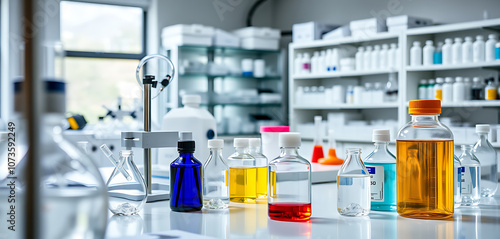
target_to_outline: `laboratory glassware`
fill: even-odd
[[[459,159],[455,154],[454,157],[454,206],[455,208],[460,206],[462,201],[461,194],[461,184],[463,172],[463,168]]]
[[[313,163],[317,163],[320,158],[324,158],[324,155],[322,143],[323,143],[322,136],[322,126],[321,128],[322,120],[322,116],[315,116],[314,118],[315,128],[315,132],[314,145],[311,162]]]
[[[328,134],[328,139],[329,141],[328,146],[329,144],[328,154],[326,158],[322,158],[317,161],[321,164],[328,165],[339,165],[343,164],[344,160],[337,157],[336,152],[336,141],[334,135],[334,131],[333,129],[329,129]]]
[[[495,149],[493,148],[488,139],[488,135],[490,131],[490,126],[486,124],[477,124],[476,127],[476,132],[479,136],[479,140],[475,144],[472,152],[476,156],[479,161],[481,165],[481,193],[480,191],[482,197],[491,197],[496,193],[497,189],[498,180],[497,167],[497,154]]]
[[[388,82],[386,84],[385,96],[386,102],[393,102],[397,101],[398,95],[398,85],[396,75],[396,73],[392,72],[389,74]]]
[[[365,216],[369,214],[370,208],[370,174],[361,160],[361,149],[357,148],[348,148],[346,151],[346,159],[338,172],[337,179],[337,210],[340,215],[347,216]]]
[[[481,171],[481,167],[480,163],[476,157],[472,153],[473,145],[462,145],[461,147],[462,153],[459,159],[461,163],[462,167],[461,197],[461,205],[469,206],[473,206],[478,205],[481,197],[480,192],[481,181],[480,180]]]
[[[248,153],[249,141],[247,138],[235,138],[234,143],[235,153],[228,157],[229,172],[230,202],[250,203],[254,203],[257,197],[257,180],[257,170],[255,158]]]
[[[202,184],[203,175],[202,170],[202,164],[194,157],[195,147],[195,141],[193,140],[191,132],[181,132],[178,144],[179,157],[170,164],[170,207],[172,211],[185,212],[201,210],[203,205]]]
[[[478,77],[474,77],[473,79],[472,90],[471,95],[472,93],[471,99],[474,100],[483,100],[484,98],[484,87],[482,83],[481,84],[481,79]]]
[[[442,64],[443,62],[443,53],[442,49],[444,44],[442,43],[444,42],[438,42],[435,53],[434,52],[433,63],[436,64]]]
[[[261,149],[261,138],[250,138],[249,141],[249,149],[248,153],[255,158],[256,162],[257,174],[257,181],[256,190],[257,198],[267,198],[268,170],[268,160],[266,156],[262,154]]]
[[[261,126],[260,131],[261,134],[262,152],[268,159],[273,159],[279,156],[280,152],[279,143],[279,134],[285,132],[289,132],[291,127],[287,126]]]
[[[497,88],[494,83],[494,80],[492,79],[488,79],[487,82],[487,86],[486,86],[484,91],[485,93],[485,100],[496,100],[497,98]]]
[[[454,213],[453,170],[454,166],[453,161],[454,150],[453,145],[453,135],[449,128],[439,122],[438,116],[441,112],[441,101],[437,100],[414,100],[409,102],[409,113],[411,116],[411,121],[401,128],[397,135],[397,212],[404,217],[427,219],[442,219],[451,217]]]
[[[222,150],[225,142],[221,139],[213,139],[208,141],[208,147],[210,150],[210,155],[203,167],[203,200],[205,209],[224,209],[228,207],[229,201],[229,193],[228,180],[227,176],[229,172],[229,167],[222,155]]]
[[[108,207],[113,214],[124,216],[134,215],[139,213],[147,199],[147,191],[145,181],[133,160],[133,150],[122,150],[120,153],[120,158],[106,184],[109,196],[109,203]],[[102,145],[101,148],[105,154],[112,162],[116,160],[111,152],[106,145]]]
[[[373,140],[375,147],[374,151],[367,156],[363,162],[370,174],[371,207],[372,210],[389,211],[397,210],[396,199],[396,157],[389,151],[388,146],[390,139],[390,130],[381,130],[373,130]]]
[[[269,163],[269,171],[268,214],[271,219],[285,221],[306,221],[310,219],[311,213],[311,165],[308,160],[299,155],[298,150],[301,144],[301,138],[299,133],[280,133],[279,138],[279,145],[281,149],[281,155]]]

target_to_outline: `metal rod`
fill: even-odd
[[[151,132],[151,89],[152,85],[150,84],[144,84],[144,131],[147,132]],[[145,148],[144,151],[144,177],[146,182],[148,193],[149,194],[153,193],[152,192],[152,176],[151,153],[151,149],[149,148]]]

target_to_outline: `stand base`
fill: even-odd
[[[147,198],[147,203],[161,201],[165,201],[170,199],[170,189],[169,185],[156,183],[153,183],[152,186],[152,193],[147,195],[149,196]]]

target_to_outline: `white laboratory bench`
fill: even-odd
[[[500,194],[495,195],[495,197],[483,199],[478,207],[461,207],[455,210],[454,218],[447,220],[430,220],[412,219],[400,217],[396,212],[385,212],[371,211],[368,216],[356,218],[339,216],[336,209],[336,200],[337,192],[335,183],[312,184],[312,217],[310,222],[283,222],[270,220],[267,215],[267,201],[260,204],[249,204],[231,203],[229,209],[215,212],[209,211],[185,213],[171,212],[168,201],[150,203],[146,204],[140,214],[135,216],[110,216],[108,223],[107,234],[106,238],[122,238],[126,236],[138,236],[142,234],[163,232],[171,230],[180,230],[216,238],[347,238],[351,239],[364,238],[413,238],[417,239],[444,238],[500,238]]]

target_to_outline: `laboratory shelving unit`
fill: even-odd
[[[500,71],[500,61],[451,65],[409,66],[409,54],[413,41],[419,41],[424,44],[426,40],[433,40],[435,45],[446,38],[450,38],[481,35],[486,36],[491,33],[500,34],[500,18],[480,21],[433,26],[407,30],[398,34],[392,33],[380,33],[372,36],[352,37],[330,40],[320,40],[308,43],[290,43],[289,48],[289,103],[290,107],[289,114],[290,124],[293,130],[297,130],[297,125],[305,123],[312,123],[314,115],[322,115],[324,120],[329,112],[360,112],[368,120],[392,119],[398,121],[398,128],[409,121],[408,104],[410,100],[417,99],[418,85],[420,80],[447,76],[454,77],[458,76],[469,77],[494,77],[498,84],[498,71]],[[401,61],[398,66],[390,70],[357,71],[339,72],[324,74],[294,75],[294,60],[297,53],[307,52],[311,53],[325,49],[338,47],[351,49],[354,58],[355,49],[360,46],[379,45],[386,43],[397,43]],[[399,89],[397,102],[378,104],[353,104],[325,105],[320,103],[312,105],[305,105],[295,101],[295,93],[298,86],[317,86],[321,85],[328,87],[338,84],[344,85],[377,81],[387,82],[389,72],[397,72]],[[478,123],[500,124],[500,100],[492,101],[466,101],[458,103],[443,103],[443,109],[442,116],[456,118],[473,126]],[[364,144],[371,143],[371,137],[355,137],[337,134],[337,140],[343,145]],[[472,143],[476,140],[468,139],[455,142],[457,144]],[[500,142],[492,143],[494,147],[500,148]]]
[[[267,115],[280,124],[286,124],[287,108],[287,102],[271,102],[267,103],[254,100],[246,100],[233,97],[229,99],[223,99],[224,95],[228,95],[232,92],[239,89],[268,89],[280,94],[283,100],[284,81],[282,77],[283,59],[281,50],[253,50],[238,48],[212,46],[182,45],[180,46],[171,46],[163,50],[166,55],[170,57],[176,68],[175,79],[167,89],[169,92],[168,96],[160,101],[164,103],[160,108],[160,115],[164,115],[172,108],[182,107],[181,92],[197,94],[202,94],[202,106],[212,113],[218,122],[218,131],[223,132],[218,136],[227,137],[246,137],[255,136],[258,131],[257,127],[250,132],[240,132],[230,135],[227,130],[229,121],[240,116],[242,125],[249,121],[250,114],[262,114]],[[207,65],[211,63],[223,64],[234,69],[239,69],[243,58],[264,59],[266,66],[266,76],[258,78],[235,73],[221,74],[210,74],[207,67],[206,72],[183,71],[182,68],[186,61],[193,61]],[[225,130],[220,130],[222,126]]]

